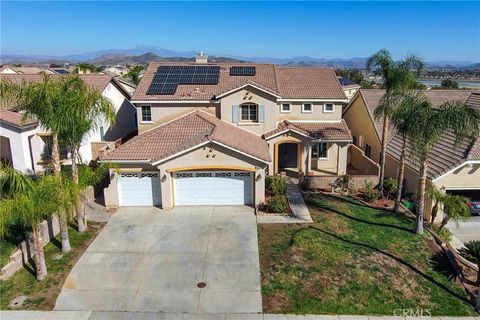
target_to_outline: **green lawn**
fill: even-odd
[[[8,280],[0,282],[0,309],[4,310],[9,308],[10,302],[16,297],[22,295],[28,296],[28,300],[23,305],[21,309],[42,310],[49,310],[53,309],[56,299],[67,276],[75,263],[95,237],[104,225],[99,223],[89,222],[89,228],[87,232],[83,233],[78,233],[71,225],[69,232],[72,249],[69,253],[62,255],[59,239],[59,236],[45,247],[46,263],[49,274],[43,281],[39,282],[35,278],[32,265],[28,265],[28,269],[22,269],[18,271]]]
[[[430,309],[432,315],[474,315],[474,310],[461,286],[452,280],[452,273],[438,248],[429,235],[419,236],[411,232],[413,221],[404,216],[381,210],[372,209],[347,198],[339,199],[327,196],[318,196],[307,199],[314,223],[309,225],[258,225],[264,312],[273,313],[318,314],[356,314],[393,315],[394,309]]]

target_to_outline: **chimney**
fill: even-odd
[[[199,51],[199,53],[195,56],[196,62],[196,63],[200,64],[204,64],[208,63],[208,57],[209,56],[205,55],[203,51]]]

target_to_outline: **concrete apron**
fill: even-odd
[[[227,207],[199,206],[195,207],[178,207],[168,211],[164,211],[150,207],[121,208],[111,219],[74,267],[68,277],[56,302],[54,310],[132,311],[187,313],[257,313],[262,311],[259,259],[256,222],[253,208],[243,206]],[[206,283],[206,287],[200,288],[196,285],[201,282]]]

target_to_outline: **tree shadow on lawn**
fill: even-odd
[[[358,222],[376,226],[386,227],[391,228],[410,233],[413,233],[412,229],[392,224],[383,223],[371,221],[359,218],[345,213],[337,209],[327,205],[322,205],[321,203],[308,199],[307,203],[315,206],[325,210],[331,211],[347,218]],[[392,216],[392,214],[388,214],[379,209],[375,209],[371,208],[371,209],[376,211],[376,216]],[[355,202],[340,198],[332,197],[336,200],[362,206],[365,206]],[[406,217],[395,214],[399,219],[405,219]]]
[[[474,307],[474,303],[470,300],[460,295],[449,288],[443,284],[439,282],[432,277],[425,273],[409,263],[381,249],[359,242],[347,239],[344,238],[332,233],[314,226],[309,226],[309,228],[330,236],[336,239],[346,243],[365,248],[369,249],[373,251],[381,254],[386,257],[394,260],[408,268],[431,283],[444,291],[449,294]],[[307,229],[298,229],[294,235],[299,232]],[[443,272],[447,272],[443,266]]]

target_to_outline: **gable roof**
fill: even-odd
[[[276,128],[267,132],[262,136],[267,140],[282,133],[290,131],[296,132],[309,137],[309,138],[322,141],[352,141],[351,133],[345,121],[343,120],[336,122],[293,122],[285,120],[278,124]]]
[[[9,69],[13,71],[18,74],[39,74],[45,70],[43,70],[37,67],[17,67],[10,65],[2,65],[4,66],[0,67],[0,73],[7,69]]]
[[[477,141],[460,141],[455,146],[455,138],[452,132],[445,132],[439,140],[433,147],[429,160],[429,164],[427,176],[430,180],[433,180],[463,164],[466,161],[480,161],[480,137],[475,140]],[[401,136],[395,135],[388,144],[387,149],[388,154],[398,160],[400,157],[402,141]],[[480,92],[475,93],[471,93],[466,103],[468,105],[479,110],[480,110]],[[418,172],[419,170],[419,162],[410,160],[407,163],[410,167]],[[442,99],[437,100],[437,105],[441,104]]]
[[[146,160],[152,163],[158,162],[168,157],[201,144],[211,142],[215,142],[265,162],[270,162],[271,160],[268,150],[268,145],[260,136],[231,124],[203,111],[198,110],[152,129],[137,136],[128,141],[102,158],[105,161],[133,161]]]
[[[241,87],[249,84],[274,95],[287,99],[346,99],[333,69],[329,68],[294,68],[278,67],[272,64],[264,64],[246,63],[242,65],[255,66],[256,71],[254,76],[230,76],[230,67],[241,65],[241,63],[211,63],[202,65],[216,66],[220,67],[218,84],[210,85],[195,84],[179,85],[174,93],[169,95],[146,95],[159,66],[198,66],[196,62],[174,63],[157,62],[149,64],[131,100],[142,101],[209,101],[217,97]]]

